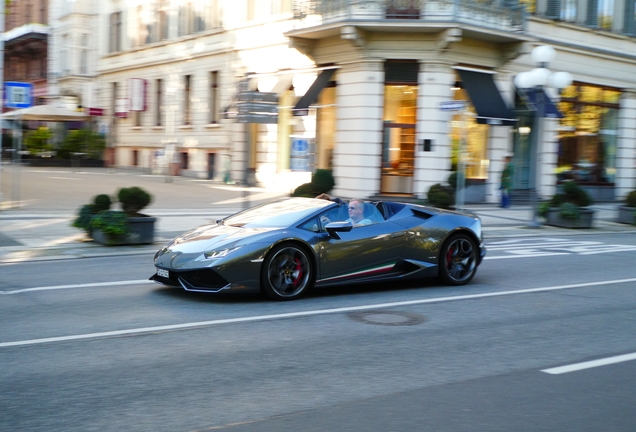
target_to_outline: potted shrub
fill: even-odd
[[[455,205],[455,198],[457,183],[457,172],[452,172],[449,176],[446,184],[437,183],[431,186],[427,194],[428,202],[431,206],[447,209],[452,209]]]
[[[315,173],[313,173],[311,183],[305,183],[297,187],[291,195],[295,197],[308,197],[313,198],[322,193],[329,193],[335,185],[335,181],[331,170],[321,169],[317,169]]]
[[[151,195],[139,187],[121,188],[117,193],[117,200],[121,206],[121,211],[110,210],[111,200],[107,195],[98,195],[91,204],[82,207],[73,225],[83,229],[98,243],[106,245],[133,245],[154,243],[154,225],[157,219],[139,212],[153,201]]]
[[[546,219],[546,225],[568,228],[591,228],[593,225],[593,220],[594,210],[588,207],[593,203],[588,193],[584,190],[576,183],[571,180],[562,184],[562,192],[554,195],[550,201],[542,205],[539,210],[539,214],[543,215]]]
[[[636,190],[632,191],[626,196],[624,205],[619,206],[619,213],[618,222],[628,224],[636,224]]]

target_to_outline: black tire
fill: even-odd
[[[263,263],[261,274],[261,286],[262,290],[266,295],[275,300],[291,300],[298,299],[309,291],[314,285],[316,278],[315,272],[308,254],[298,245],[287,243],[275,247],[268,253]]]
[[[443,283],[452,286],[457,286],[466,284],[472,280],[477,270],[478,254],[477,246],[472,238],[466,234],[458,233],[451,236],[445,243],[440,254],[439,267],[439,276]]]

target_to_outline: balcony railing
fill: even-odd
[[[502,31],[520,33],[525,30],[525,10],[516,0],[332,0],[294,0],[294,17],[297,21],[294,28],[304,28],[347,21],[401,22],[412,21],[423,23],[446,23],[450,22],[467,24]]]

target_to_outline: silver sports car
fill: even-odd
[[[309,198],[287,198],[251,208],[210,224],[204,225],[178,236],[159,250],[154,257],[156,272],[150,279],[162,284],[200,292],[218,292],[224,290],[259,290],[275,300],[297,299],[314,287],[365,282],[439,277],[447,285],[464,285],[472,279],[486,252],[483,243],[480,219],[476,216],[413,204],[394,202],[358,202],[365,221],[360,225],[352,220],[348,204]]]

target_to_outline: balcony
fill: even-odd
[[[315,38],[322,37],[317,32],[325,36],[328,29],[345,25],[349,25],[379,31],[439,31],[447,27],[459,27],[480,39],[504,42],[515,40],[514,34],[520,35],[524,34],[526,20],[524,7],[514,0],[341,0],[294,0],[294,14],[295,22],[292,36]]]

